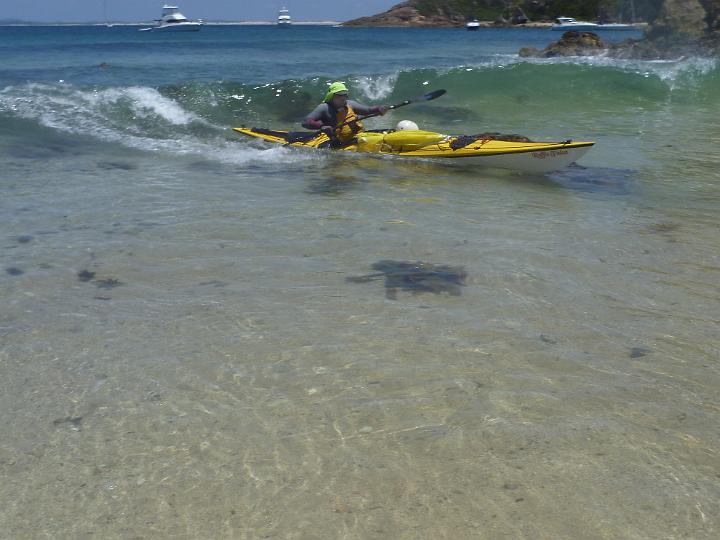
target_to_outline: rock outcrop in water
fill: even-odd
[[[562,56],[592,56],[602,54],[607,52],[607,47],[602,41],[598,35],[592,32],[581,31],[567,31],[562,35],[561,39],[548,45],[545,49],[541,51],[535,48],[531,48],[527,47],[520,50],[519,55],[523,57],[541,57],[546,58]]]

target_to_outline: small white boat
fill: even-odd
[[[284,7],[279,10],[278,14],[277,23],[278,27],[289,27],[292,23],[291,18],[289,14],[289,10]]]
[[[476,19],[473,19],[473,20],[466,23],[466,29],[469,31],[475,31],[479,30],[480,26],[480,22]]]
[[[140,31],[200,31],[202,24],[202,20],[188,20],[179,10],[178,6],[163,5],[161,18],[156,21],[158,23],[155,27],[141,28]]]
[[[603,24],[590,22],[580,21],[570,17],[558,17],[556,23],[551,28],[552,30],[561,31],[567,31],[571,30],[582,31],[624,30],[637,30],[636,26],[632,24],[616,23],[611,23]]]
[[[603,30],[636,30],[640,28],[634,24],[620,23],[604,23],[602,24],[598,24],[598,29]]]

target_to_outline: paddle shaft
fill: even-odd
[[[445,89],[436,91],[406,100],[398,104],[392,105],[388,107],[388,110],[392,110],[420,101],[428,101],[436,98],[446,93]],[[353,120],[344,122],[336,126],[335,129],[337,129],[351,123],[382,115],[385,113],[376,112]]]

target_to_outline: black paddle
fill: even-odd
[[[428,101],[435,99],[445,94],[447,90],[441,89],[408,99],[398,104],[389,106],[388,110],[396,109],[413,103]],[[323,133],[321,129],[314,132],[289,132],[286,138],[288,143],[305,142],[313,139]],[[342,127],[350,123],[381,115],[381,113],[377,112],[346,122],[344,122],[336,126],[335,129]]]

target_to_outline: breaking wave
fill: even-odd
[[[550,121],[559,114],[622,114],[629,107],[650,109],[688,103],[715,107],[720,97],[720,71],[715,59],[692,58],[675,61],[631,61],[599,57],[543,60],[529,60],[509,57],[443,69],[411,69],[383,75],[347,75],[344,79],[350,86],[355,98],[362,101],[392,103],[439,88],[446,88],[447,96],[431,105],[422,105],[415,108],[436,128],[473,118],[475,111],[502,108],[509,117],[508,124],[517,123],[531,115],[539,121]],[[315,77],[302,80],[285,80],[259,85],[222,81],[210,83],[189,82],[155,88],[140,86],[101,88],[83,88],[64,83],[28,83],[9,86],[0,91],[0,115],[26,119],[48,128],[150,151],[219,155],[220,159],[236,159],[245,150],[256,159],[264,159],[252,142],[235,138],[229,127],[240,125],[299,129],[299,122],[321,99],[329,82],[327,78]],[[283,154],[281,148],[266,158],[273,161]]]

